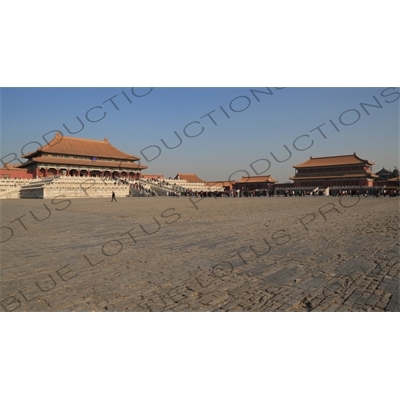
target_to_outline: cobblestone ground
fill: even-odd
[[[108,199],[64,199],[60,197],[52,200],[1,200],[1,311],[399,311],[399,198],[353,198],[311,197],[189,199],[185,198],[122,198],[113,203]]]

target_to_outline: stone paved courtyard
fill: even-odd
[[[154,198],[120,198],[112,204],[109,199],[67,199],[61,197],[51,200],[29,199],[1,200],[1,311],[393,311],[399,311],[399,198],[318,197],[238,198],[198,199],[158,197]]]

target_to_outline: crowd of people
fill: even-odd
[[[241,197],[291,197],[320,196],[326,195],[324,190],[273,190],[261,189],[251,190],[243,189],[241,190],[228,190],[217,192],[219,191],[195,191],[189,190],[178,192],[172,192],[168,193],[166,195],[180,197],[182,196],[187,197],[234,197],[232,198]],[[352,189],[342,190],[338,189],[334,190],[330,190],[328,196],[339,197],[346,196],[355,197],[353,196],[361,197],[394,197],[400,195],[399,188],[395,189],[380,189],[372,188],[370,189],[358,189],[356,190]]]
[[[399,188],[393,189],[372,188],[374,187],[366,189],[330,189],[328,196],[339,197],[348,196],[355,197],[353,196],[361,197],[392,197],[399,196]],[[305,190],[287,190],[283,191],[277,190],[277,196],[282,195],[286,197],[299,196],[324,196],[326,189],[322,189],[320,190],[315,190],[311,191]]]
[[[344,196],[348,196],[355,197],[353,196],[361,197],[359,196],[366,197],[394,197],[399,196],[399,188],[395,189],[388,189],[374,188],[369,189],[364,189],[358,190],[360,189],[354,190],[355,189],[347,190],[332,190],[330,194],[332,196],[339,197]]]
[[[134,190],[138,191],[140,195],[148,197],[151,196],[156,196],[156,192],[153,190],[149,188],[144,187],[140,182],[136,181],[132,183],[130,183],[130,193],[132,196]]]
[[[317,196],[327,196],[340,197],[344,196],[371,197],[394,197],[400,195],[399,188],[383,188],[375,187],[354,189],[350,188],[309,189],[305,188],[295,189],[282,188],[268,189],[260,189],[250,190],[244,186],[240,189],[226,190],[228,189],[220,190],[195,190],[183,187],[178,184],[173,184],[162,179],[148,178],[143,183],[148,183],[147,188],[142,185],[140,181],[136,181],[132,182],[126,181],[126,184],[130,184],[132,188],[138,190],[141,195],[150,196],[156,196],[162,194],[167,196],[178,197],[212,198],[223,197],[294,197]]]

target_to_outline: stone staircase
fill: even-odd
[[[33,184],[34,185],[41,181],[41,179],[20,179],[8,178],[0,179],[0,199],[15,199],[20,198],[20,192],[22,187]]]

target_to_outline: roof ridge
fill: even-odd
[[[331,158],[346,157],[353,156],[360,157],[355,154],[357,153],[353,153],[353,154],[340,155],[330,156],[314,157],[311,156],[310,159],[316,159],[327,158]]]
[[[257,177],[257,178],[264,177],[270,177],[271,175],[269,174],[267,175],[257,175],[249,176],[251,175],[247,176],[242,176],[242,178],[246,178]]]
[[[76,140],[88,141],[92,141],[102,143],[106,143],[110,144],[107,138],[102,139],[104,140],[94,139],[81,138],[75,137],[62,135],[61,137],[64,139],[64,138]],[[49,143],[45,144],[48,145]],[[55,139],[54,137],[53,139]]]

